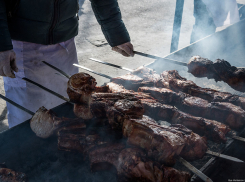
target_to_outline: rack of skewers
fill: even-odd
[[[201,87],[180,75],[176,70],[163,71],[157,72],[146,67],[140,67],[139,69],[133,70],[127,68],[131,73],[118,77],[112,78],[101,73],[96,73],[111,80],[105,86],[97,87],[95,78],[85,73],[81,73],[70,76],[63,73],[69,80],[67,90],[69,98],[60,95],[27,78],[23,78],[68,102],[63,105],[51,110],[42,107],[35,112],[21,108],[34,116],[31,120],[0,134],[0,142],[1,148],[0,163],[5,162],[7,163],[0,165],[0,177],[16,178],[20,181],[25,181],[26,177],[33,181],[75,181],[82,178],[86,181],[193,181],[219,181],[231,179],[243,179],[244,162],[244,149],[245,101],[244,97],[230,93]],[[200,77],[205,77],[226,82],[235,89],[243,92],[243,82],[232,79],[237,76],[243,81],[243,76],[244,69],[233,67],[224,60],[219,60],[214,63],[208,60],[197,56],[192,58],[189,64],[173,60],[173,56],[168,58],[158,59],[172,61],[182,66],[186,66],[193,75]],[[233,32],[235,25],[226,31]],[[217,65],[221,65],[223,69],[216,69]],[[222,31],[215,36],[222,37]],[[189,50],[179,50],[186,54]],[[153,67],[160,64],[153,64],[148,67]],[[7,141],[13,137],[12,143]],[[21,173],[14,171],[21,171],[28,175]],[[244,25],[240,24],[241,31]],[[190,47],[199,47],[192,44]],[[145,55],[147,54],[136,52],[138,54]],[[227,70],[229,74],[223,75]],[[195,174],[192,179],[190,174]],[[86,69],[95,73],[92,69]],[[12,101],[2,97],[9,102]],[[160,66],[158,69],[163,70]]]

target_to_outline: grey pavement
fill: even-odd
[[[118,0],[121,9],[124,22],[130,34],[133,45],[135,50],[161,56],[165,56],[170,53],[170,49],[174,16],[175,10],[176,0],[164,0],[160,1],[156,0],[142,0],[138,1],[122,0]],[[155,60],[142,57],[136,55],[132,58],[127,58],[122,56],[117,53],[112,51],[110,46],[106,43],[105,39],[95,18],[92,11],[89,0],[79,0],[80,5],[79,16],[80,17],[79,34],[76,38],[76,42],[79,61],[79,64],[94,70],[98,72],[106,74],[112,77],[122,75],[128,72],[90,61],[89,58],[95,58],[112,63],[133,69],[151,62]],[[193,0],[185,0],[181,30],[179,44],[179,49],[189,45],[192,28],[194,23],[193,10]],[[0,100],[0,132],[8,128],[6,113],[7,115],[6,104],[3,100]],[[97,76],[99,75],[90,74],[95,77],[99,85],[109,81],[108,79]],[[4,91],[2,78],[0,78],[0,92],[4,95]],[[245,0],[237,0],[238,3],[245,4]],[[87,72],[81,69],[80,69],[80,71]]]

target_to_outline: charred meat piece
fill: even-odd
[[[152,82],[153,83],[157,82],[160,78],[160,75],[156,73],[156,72],[149,68],[142,66],[134,70],[131,74],[136,75],[144,79],[144,81]]]
[[[198,97],[194,97],[187,94],[185,94],[181,92],[177,93],[172,91],[172,95],[176,96],[176,99],[173,100],[174,105],[178,107],[179,109],[183,111],[191,114],[195,116],[203,117],[209,119],[218,121],[228,125],[229,126],[234,129],[241,129],[242,125],[243,127],[245,123],[245,111],[238,106],[236,106],[230,103],[222,102],[212,102],[210,103],[206,100],[202,99]],[[158,88],[144,87],[143,89],[139,88],[140,91],[149,93],[155,98],[161,102],[165,104],[165,103],[169,103],[169,95],[171,95],[170,89],[170,91],[166,93],[164,88]],[[168,97],[164,96],[165,92]],[[162,98],[167,98],[166,101]],[[160,95],[162,94],[163,96]]]
[[[182,126],[176,126],[172,127],[164,126],[160,126],[146,117],[141,118],[143,119],[128,119],[124,121],[123,126],[123,135],[127,138],[127,142],[130,146],[134,146],[139,147],[143,149],[147,152],[147,156],[161,163],[163,163],[169,166],[173,165],[176,162],[174,157],[180,155],[187,159],[192,160],[198,159],[203,157],[207,149],[206,139],[201,137]]]
[[[172,181],[185,182],[189,181],[190,177],[189,173],[178,171],[170,167],[166,167],[156,162],[154,162],[148,159],[145,153],[142,149],[136,148],[125,148],[125,144],[121,143],[111,143],[113,144],[108,144],[93,148],[89,153],[90,165],[93,171],[103,170],[107,170],[113,167],[117,172],[119,182],[120,181],[124,181],[155,182],[163,182]]]
[[[0,181],[3,182],[26,182],[27,180],[26,174],[25,174],[21,172],[17,172],[7,168],[0,168]]]
[[[148,93],[154,98],[161,102],[164,102],[166,104],[174,104],[180,102],[180,95],[177,93],[172,91],[172,90],[164,88],[148,87],[140,87],[138,90],[138,92],[141,92]]]
[[[212,66],[213,64],[213,62],[205,58],[201,58],[200,56],[193,56],[190,60],[188,64],[188,72],[192,73],[195,77],[204,77],[213,78],[215,77],[217,73],[215,73]]]
[[[67,89],[67,93],[71,101],[75,103],[85,104],[89,105],[91,101],[91,96],[92,92],[96,89],[96,85],[97,83],[95,79],[93,77],[86,73],[81,73],[78,73],[71,76],[68,82]]]
[[[78,124],[72,126],[61,128],[58,133],[58,147],[60,150],[71,151],[77,151],[82,153],[86,156],[91,148],[98,147],[98,146],[121,140],[122,138],[122,132],[115,131],[113,130],[108,126],[93,127],[89,126],[82,126]]]
[[[119,155],[117,168],[118,176],[119,181],[125,181],[146,182],[165,182],[169,181],[188,182],[190,179],[190,174],[183,172],[178,171],[175,169],[170,167],[166,167],[156,162],[154,162],[148,159],[145,154],[141,149],[137,148],[128,148],[122,150]]]
[[[114,167],[116,170],[118,163],[118,159],[119,153],[127,146],[123,143],[119,142],[115,143],[111,143],[105,144],[91,148],[88,152],[89,159],[90,163],[90,166],[93,172],[94,171],[108,170]]]
[[[119,100],[127,99],[128,100],[133,100],[131,101],[135,100],[136,101],[137,99],[133,94],[129,93],[96,93],[92,94],[92,97],[93,101],[110,101],[115,102]]]
[[[214,120],[210,120],[200,117],[196,117],[191,115],[177,110],[174,114],[172,118],[172,122],[170,123],[177,124],[181,124],[185,126],[201,136],[205,136],[209,139],[213,141],[218,143],[222,142],[225,143],[227,139],[226,140],[225,134],[227,134],[230,130],[231,129],[227,126],[221,123]]]
[[[74,104],[74,106],[73,110],[75,115],[80,118],[85,119],[83,120],[91,119],[93,118],[93,114],[92,114],[89,106],[85,104]]]
[[[122,84],[126,89],[137,91],[138,88],[141,87],[146,86],[150,86],[148,87],[154,86],[154,83],[150,81],[144,80],[144,79],[137,76],[129,73],[130,74],[128,74],[118,77],[110,79],[112,80],[110,81],[118,84]]]
[[[142,104],[139,100],[135,101],[132,101],[125,99],[124,100],[120,100],[115,103],[114,105],[115,109],[127,115],[132,116],[136,118],[141,118],[144,113],[144,109]]]
[[[212,119],[223,123],[226,124],[232,128],[235,129],[239,130],[240,129],[244,126],[245,122],[245,111],[239,107],[234,105],[230,103],[222,102],[213,102],[209,103],[205,100],[195,97],[186,97],[178,106],[179,108],[185,112],[191,113],[192,114],[196,116],[200,116],[208,119]]]
[[[222,92],[212,89],[199,87],[193,82],[184,78],[179,75],[178,71],[174,70],[169,70],[171,71],[164,71],[161,75],[161,79],[156,83],[156,87],[161,87],[168,88],[177,92],[181,91],[189,94],[193,96],[199,97],[209,101],[210,102],[229,102],[233,104],[241,107],[245,110],[245,98],[243,97],[226,92]]]
[[[43,138],[47,138],[54,134],[61,127],[69,125],[73,123],[81,123],[85,122],[81,119],[79,119],[61,118],[57,117],[53,111],[52,110],[48,110],[44,107],[42,107],[38,109],[35,114],[32,118],[30,122],[30,126],[33,132],[39,137]]]
[[[233,66],[230,65],[230,63],[224,60],[217,59],[215,62],[213,62],[205,58],[203,58],[199,56],[195,56],[190,59],[190,60],[188,64],[188,71],[197,77],[206,77],[209,79],[215,79],[215,81],[223,81],[225,82],[234,89],[243,92],[245,91],[245,69],[243,68],[237,68]]]
[[[97,93],[110,93],[111,92],[109,88],[110,87],[106,85],[104,86],[96,86],[94,92]]]
[[[204,118],[192,116],[192,115],[179,111],[178,109],[172,106],[168,105],[162,104],[156,101],[147,99],[146,99],[141,100],[145,110],[145,114],[157,120],[165,120],[173,124],[181,124],[190,129],[201,136],[205,136],[209,139],[218,143],[223,142],[223,144],[227,140],[225,136],[230,130],[230,128],[224,124],[221,123],[214,120],[209,120]]]

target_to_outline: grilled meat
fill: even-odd
[[[145,150],[150,158],[165,164],[169,166],[174,165],[175,161],[174,157],[179,155],[183,157],[188,160],[193,160],[202,158],[206,152],[207,148],[206,138],[201,137],[198,135],[192,132],[183,126],[179,125],[169,127],[167,126],[161,126],[157,124],[147,117],[145,116],[141,119],[128,119],[124,121],[123,126],[123,135],[128,138],[127,143],[132,146],[136,146],[141,148]]]
[[[3,182],[26,182],[27,180],[26,174],[25,174],[21,172],[17,172],[7,168],[0,168],[0,181]]]
[[[106,86],[96,86],[94,92],[97,93],[110,93],[110,91],[109,86],[105,85]]]
[[[245,123],[245,111],[239,107],[234,105],[230,103],[222,102],[213,102],[209,103],[207,100],[201,99],[201,98],[188,95],[181,92],[177,93],[172,91],[173,96],[171,96],[177,98],[173,100],[170,101],[174,101],[172,103],[183,111],[191,114],[196,116],[203,117],[209,119],[218,121],[228,125],[229,126],[234,129],[241,129],[242,125],[243,127]],[[171,93],[168,88],[166,93],[166,88],[157,88],[143,87],[138,89],[140,90],[138,91],[149,93],[155,98],[161,102],[164,103],[169,103],[169,99],[163,100],[164,96],[161,96],[161,94],[166,94],[169,98]]]
[[[88,119],[92,119],[93,117],[92,113],[91,112],[90,107],[84,104],[74,104],[74,109],[73,107],[74,114],[78,117],[86,120]]]
[[[68,127],[64,127],[59,130],[58,133],[58,147],[60,150],[71,151],[77,151],[82,153],[86,156],[91,148],[121,140],[122,138],[122,132],[112,130],[108,125],[106,126],[95,127],[84,125],[79,124],[75,124]]]
[[[122,84],[126,89],[137,91],[138,88],[144,86],[150,86],[148,87],[154,86],[153,82],[144,80],[143,78],[139,78],[141,77],[128,73],[130,74],[128,74],[114,78],[110,79],[112,80],[110,81],[118,84]]]
[[[209,139],[219,143],[220,142],[226,142],[226,139],[225,134],[227,134],[230,130],[230,128],[226,125],[222,123],[218,122],[214,120],[209,120],[204,118],[192,116],[192,115],[182,112],[175,107],[170,105],[163,104],[159,102],[152,97],[145,93],[127,90],[122,86],[112,82],[111,82],[107,84],[110,88],[112,92],[129,93],[133,94],[134,96],[140,100],[143,105],[144,109],[144,114],[149,116],[156,120],[165,120],[172,123],[173,124],[181,124],[192,130],[194,132],[202,136],[206,136]]]
[[[158,74],[153,70],[149,68],[142,66],[136,69],[130,74],[135,75],[136,75],[142,78],[143,78],[144,81],[152,82],[153,83],[157,82],[160,78],[160,75]]]
[[[143,151],[138,148],[128,148],[122,150],[119,155],[118,160],[119,161],[117,167],[118,174],[120,181],[125,181],[152,182],[166,182],[170,181],[175,182],[188,182],[190,179],[190,174],[183,172],[178,171],[175,169],[170,167],[166,167],[162,165],[161,166],[158,162],[154,162],[148,159]]]
[[[181,91],[189,94],[193,96],[199,97],[209,101],[210,102],[229,102],[233,104],[241,107],[245,110],[245,98],[243,97],[226,92],[220,92],[216,90],[207,88],[203,88],[198,86],[192,81],[188,80],[184,78],[179,75],[178,71],[174,70],[169,70],[171,71],[164,71],[161,75],[161,79],[156,83],[156,87],[160,87],[167,88],[173,90],[177,92]]]
[[[205,58],[203,58],[199,56],[195,56],[190,59],[190,60],[188,64],[188,72],[192,73],[194,76],[199,77],[206,77],[209,79],[215,79],[215,81],[224,81],[234,89],[243,92],[245,91],[245,69],[243,68],[237,68],[233,66],[230,65],[230,63],[224,60],[217,59],[215,62],[213,62]]]
[[[116,169],[119,181],[125,181],[156,182],[165,182],[172,181],[185,182],[189,181],[190,177],[189,173],[178,171],[170,167],[166,167],[162,165],[161,166],[158,162],[154,162],[148,159],[144,151],[138,148],[125,148],[125,145],[121,143],[115,144],[107,144],[93,149],[89,154],[90,164],[92,169],[101,170],[107,170],[113,167]]]
[[[47,138],[54,134],[57,130],[58,129],[64,126],[69,125],[72,123],[81,123],[85,122],[83,120],[78,118],[78,119],[61,118],[57,117],[53,111],[52,110],[48,110],[44,107],[42,107],[38,109],[35,114],[32,118],[30,122],[30,126],[33,132],[39,137],[43,138]]]
[[[85,104],[89,105],[91,102],[91,96],[92,92],[96,89],[96,85],[97,83],[95,79],[93,77],[86,73],[81,73],[78,73],[71,76],[68,82],[67,89],[67,93],[71,101],[75,103]]]

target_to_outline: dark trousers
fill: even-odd
[[[203,0],[194,0],[194,10],[195,24],[192,31],[190,43],[196,42],[196,41],[201,39],[211,34],[215,33],[216,27],[214,23],[213,19],[207,9],[205,4],[201,1]]]

